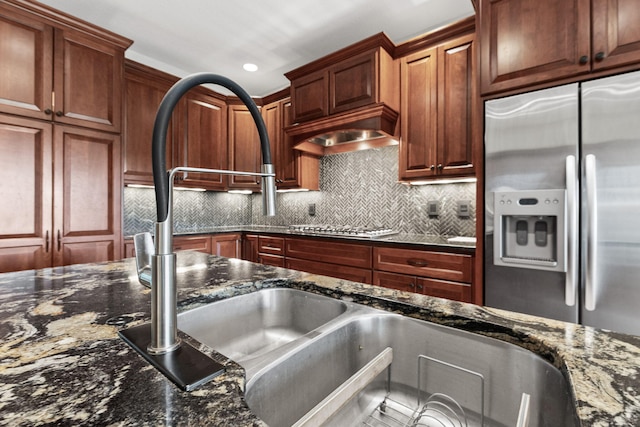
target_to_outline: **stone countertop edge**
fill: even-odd
[[[183,392],[147,363],[116,335],[120,328],[144,322],[149,318],[149,290],[138,284],[133,259],[118,261],[0,274],[0,337],[0,425],[22,426],[47,425],[205,425],[265,426],[248,408],[243,398],[244,372],[239,365],[181,333],[181,337],[191,342],[227,368],[224,374],[191,392]],[[264,288],[289,287],[325,295],[488,336],[512,343],[532,351],[559,368],[568,380],[581,426],[640,426],[640,337],[610,332],[568,323],[404,292],[274,267],[187,251],[178,253],[179,311]]]
[[[453,249],[474,250],[477,244],[472,242],[449,241],[449,237],[461,237],[459,236],[445,236],[422,234],[399,233],[386,236],[372,238],[343,235],[331,235],[307,233],[291,230],[286,226],[241,225],[235,226],[218,226],[192,231],[175,232],[173,236],[186,236],[240,232],[249,233],[259,233],[275,235],[337,239],[348,241],[410,245],[414,245],[421,248],[428,247],[436,248],[440,247]],[[132,239],[134,235],[125,235],[124,239]]]

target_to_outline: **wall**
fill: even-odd
[[[272,218],[262,217],[261,198],[258,194],[250,196],[224,193],[177,191],[175,197],[175,231],[188,232],[205,230],[209,227],[229,225],[273,225],[284,226],[292,224],[322,223],[357,226],[378,225],[392,228],[401,232],[419,234],[475,236],[475,183],[444,184],[419,186],[407,186],[398,183],[398,146],[325,156],[321,159],[320,191],[288,193],[278,193],[278,215]],[[152,231],[155,218],[155,195],[150,189],[124,188],[124,234],[129,235],[143,231]],[[467,219],[459,218],[456,212],[458,200],[468,200],[471,214]],[[440,216],[431,218],[427,213],[427,201],[436,200],[440,202]],[[316,216],[308,216],[308,204],[316,204]]]

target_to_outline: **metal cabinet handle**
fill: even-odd
[[[603,52],[598,52],[597,54],[596,52],[595,59],[597,61],[602,61],[605,57],[605,53]]]
[[[45,240],[45,252],[48,253],[49,251],[49,230],[46,231]]]
[[[435,165],[430,165],[430,170],[433,170],[431,171],[435,170]]]
[[[63,116],[63,112],[59,110],[55,112],[55,115],[59,117],[62,117]]]
[[[443,169],[443,164],[438,164],[437,167],[440,171],[441,170]]]
[[[579,58],[579,64],[584,65],[588,63],[589,61],[589,59],[587,55],[584,55]]]
[[[565,304],[568,306],[574,306],[576,302],[577,287],[578,281],[578,241],[577,237],[578,233],[578,213],[577,182],[576,157],[572,155],[566,157],[566,166],[567,210],[567,264],[565,280]]]
[[[57,251],[59,252],[61,248],[61,233],[59,228],[57,231]]]
[[[595,155],[589,154],[585,158],[586,197],[588,218],[586,226],[587,232],[586,276],[585,285],[585,308],[590,311],[594,311],[596,307],[597,289],[597,231],[597,202],[596,179],[596,159]]]
[[[48,108],[43,111],[46,115],[50,115],[52,114],[52,110],[49,108]]]
[[[407,259],[407,263],[412,266],[419,267],[426,267],[428,264],[429,263],[425,260],[419,259]]]

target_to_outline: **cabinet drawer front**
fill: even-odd
[[[400,273],[432,278],[450,280],[470,283],[472,279],[473,256],[469,255],[404,249],[388,248],[374,248],[374,269],[383,271]]]
[[[286,238],[286,256],[288,257],[311,260],[362,268],[371,269],[371,263],[372,249],[370,246],[332,242],[328,242],[314,239],[298,239]]]
[[[285,262],[286,268],[301,271],[328,276],[341,279],[370,284],[372,283],[372,275],[371,270],[367,270],[359,268],[313,261],[287,258]]]
[[[403,291],[414,292],[421,292],[416,287],[416,277],[407,275],[374,271],[373,276],[373,284],[381,287]]]
[[[189,250],[193,250],[211,254],[211,238],[208,236],[192,237],[174,236],[173,247],[174,251]]]
[[[258,240],[259,242],[258,252],[261,254],[269,254],[283,256],[284,254],[284,238],[274,237],[260,236]]]
[[[467,284],[438,280],[417,278],[416,286],[423,294],[427,295],[470,303],[472,302],[471,285]]]

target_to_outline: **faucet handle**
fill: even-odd
[[[151,257],[154,253],[155,250],[151,233],[146,232],[134,235],[134,242],[136,263],[138,278],[141,284],[147,287],[151,288]]]

